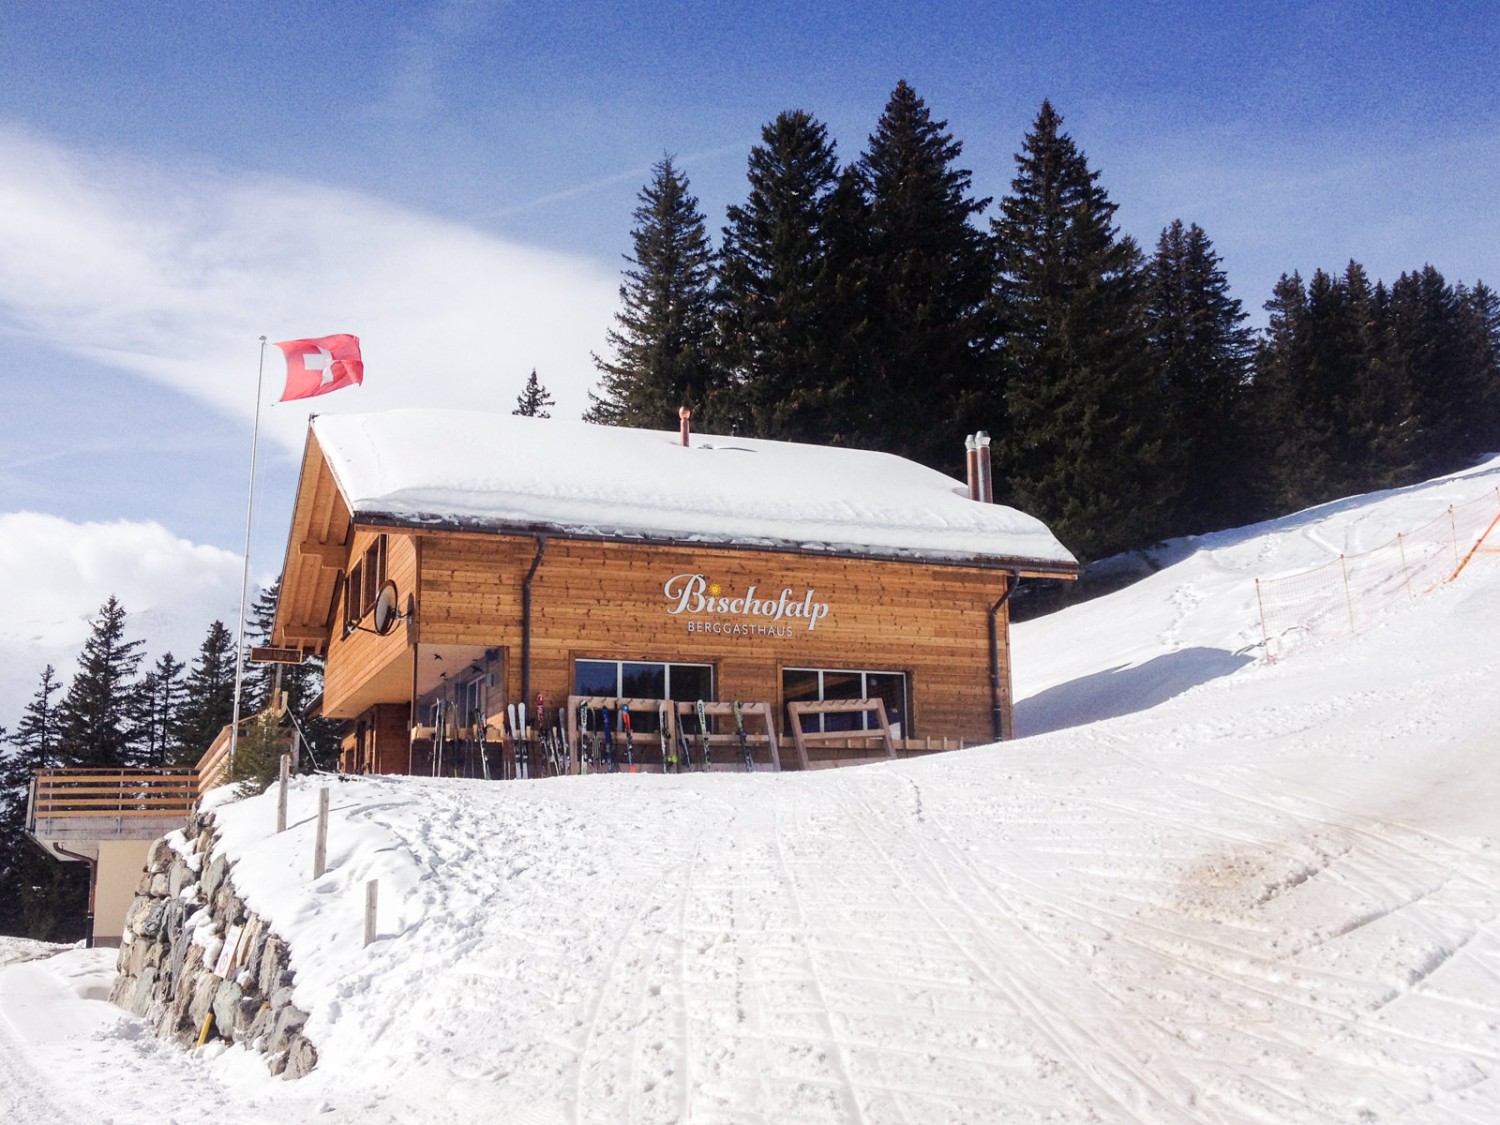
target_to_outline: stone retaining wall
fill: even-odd
[[[128,911],[117,965],[119,974],[110,1000],[155,1025],[158,1036],[196,1046],[209,1013],[213,1014],[211,1035],[266,1053],[271,1072],[295,1079],[310,1071],[317,1061],[315,1047],[301,1032],[308,1016],[291,1003],[292,983],[288,946],[259,916],[248,910],[237,894],[226,857],[211,858],[216,840],[211,814],[189,816],[185,829],[153,844],[136,895]],[[235,947],[226,954],[225,945],[233,937]]]

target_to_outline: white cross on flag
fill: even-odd
[[[363,368],[358,337],[346,333],[327,337],[280,342],[274,345],[284,353],[287,364],[287,380],[280,402],[317,396],[348,386],[362,384]]]

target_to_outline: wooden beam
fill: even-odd
[[[347,556],[348,547],[342,543],[334,543],[298,542],[297,549],[299,556],[316,560],[323,569],[342,570]]]

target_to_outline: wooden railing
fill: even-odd
[[[187,814],[192,810],[198,795],[197,772],[186,768],[134,769],[81,769],[42,769],[34,774],[28,813],[28,831],[34,832],[38,822],[86,818],[133,819],[166,819]]]
[[[199,798],[228,780],[231,725],[226,723],[197,764],[194,774],[196,781],[196,794]]]

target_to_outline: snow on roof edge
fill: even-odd
[[[315,416],[310,427],[339,490],[356,520],[403,526],[590,537],[960,564],[1073,575],[1079,563],[1039,520],[1004,505],[975,504],[962,482],[904,458],[874,451],[704,434],[695,436],[686,462],[676,432],[619,428],[425,407],[368,414]]]

